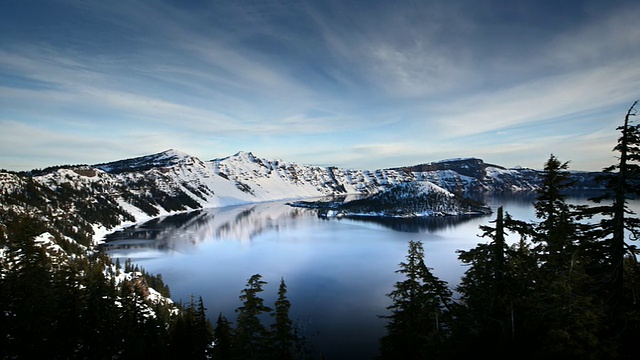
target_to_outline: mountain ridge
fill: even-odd
[[[92,165],[63,165],[29,173],[0,172],[0,207],[34,211],[52,222],[64,216],[75,218],[74,228],[90,233],[80,238],[90,237],[95,241],[114,228],[160,216],[199,209],[278,200],[285,200],[351,194],[371,195],[379,193],[399,184],[417,182],[427,182],[458,195],[476,192],[496,191],[500,192],[533,191],[538,189],[541,171],[527,169],[511,169],[487,163],[477,158],[454,159],[405,167],[370,170],[343,169],[331,166],[313,166],[278,160],[270,160],[258,157],[251,152],[241,151],[231,156],[204,161],[181,151],[170,149],[159,153]],[[581,173],[573,176],[578,180],[576,189],[594,188],[594,178],[599,173]]]

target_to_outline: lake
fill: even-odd
[[[385,334],[385,320],[377,317],[388,314],[385,308],[391,303],[387,295],[401,277],[395,273],[400,262],[405,261],[409,240],[423,241],[425,261],[435,275],[455,286],[465,269],[457,259],[456,249],[469,249],[486,239],[478,237],[480,225],[486,225],[495,215],[456,218],[452,217],[424,219],[420,221],[327,219],[320,219],[314,210],[290,207],[284,201],[255,204],[197,211],[157,219],[112,234],[107,238],[106,251],[114,258],[128,258],[149,272],[162,275],[175,301],[188,302],[191,295],[202,297],[213,325],[220,312],[235,323],[235,309],[241,305],[239,296],[251,274],[260,274],[267,283],[261,296],[267,306],[273,307],[280,279],[284,278],[288,290],[287,295],[292,304],[290,315],[303,329],[315,352],[322,352],[326,359],[372,359],[378,354],[378,339]],[[524,194],[485,195],[484,201],[494,210],[500,205],[516,219],[534,220],[533,194]],[[585,196],[577,196],[573,202],[584,203]]]

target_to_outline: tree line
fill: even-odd
[[[21,216],[13,225],[0,259],[0,359],[26,359],[41,358],[44,353],[48,359],[134,359],[145,358],[174,359],[197,349],[192,342],[185,342],[182,336],[186,333],[203,342],[197,335],[205,333],[208,322],[204,314],[202,303],[176,304],[159,296],[157,301],[149,300],[150,284],[161,292],[163,296],[169,296],[168,289],[159,275],[153,276],[127,262],[123,268],[119,262],[113,263],[106,255],[99,253],[73,254],[69,256],[53,240],[49,245],[40,240],[46,230],[28,216]]]
[[[252,275],[240,296],[242,304],[237,311],[236,327],[220,313],[214,328],[206,315],[203,300],[192,296],[187,304],[175,304],[168,299],[170,294],[160,275],[152,276],[128,261],[122,266],[119,261],[114,262],[105,254],[92,252],[67,254],[48,233],[44,224],[26,215],[16,216],[6,231],[5,245],[0,254],[0,359],[37,359],[45,352],[48,359],[137,359],[144,358],[167,359],[306,359],[310,357],[310,348],[300,329],[289,317],[290,304],[284,279],[280,282],[277,299],[273,309],[265,305],[260,295],[266,282],[258,274]],[[163,296],[151,301],[149,294],[156,289]],[[40,239],[43,233],[52,238],[51,244],[44,244]],[[273,318],[269,326],[263,324],[265,314]]]
[[[286,295],[287,289],[284,279],[281,279],[278,289],[278,295],[273,308],[266,306],[260,295],[267,282],[263,281],[260,274],[254,274],[249,279],[239,298],[242,302],[241,306],[236,309],[237,316],[235,328],[220,312],[213,334],[214,344],[212,355],[213,359],[227,359],[231,360],[252,359],[280,359],[284,360],[305,359],[311,359],[311,347],[305,336],[301,324],[296,324],[289,318],[289,311],[291,304]],[[264,326],[265,314],[274,319],[269,326]]]
[[[640,340],[640,307],[637,302],[640,291],[640,268],[638,264],[638,248],[627,241],[638,239],[640,221],[628,207],[627,201],[640,193],[640,126],[632,124],[630,117],[635,115],[635,101],[626,114],[624,124],[618,128],[621,134],[614,149],[618,154],[618,162],[605,170],[603,178],[607,191],[601,196],[591,199],[593,205],[574,206],[567,203],[565,189],[570,186],[568,164],[560,161],[552,154],[544,166],[544,180],[534,204],[537,221],[528,222],[514,219],[500,207],[492,224],[481,227],[481,236],[490,240],[467,251],[459,251],[459,260],[468,267],[459,285],[452,289],[443,281],[437,278],[424,263],[424,250],[421,242],[410,242],[406,261],[400,263],[398,273],[405,275],[388,295],[393,302],[388,308],[386,334],[380,341],[381,359],[445,359],[487,356],[520,358],[609,359],[637,359],[637,345]],[[509,245],[506,240],[509,233],[519,240]]]

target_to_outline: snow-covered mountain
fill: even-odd
[[[95,165],[61,166],[24,173],[0,173],[0,209],[36,213],[51,223],[64,219],[71,224],[63,228],[67,237],[96,240],[115,227],[142,221],[153,217],[190,210],[277,200],[294,199],[350,194],[376,194],[400,184],[418,182],[437,185],[440,190],[462,194],[475,191],[528,191],[537,189],[540,172],[528,169],[510,169],[485,163],[479,159],[456,159],[394,169],[360,170],[301,165],[280,160],[268,160],[257,157],[249,152],[240,152],[228,157],[204,161],[185,153],[174,150],[168,150],[157,154]],[[577,186],[590,187],[594,173],[583,173],[579,177],[584,180]],[[80,241],[88,246],[90,241]]]
[[[457,194],[461,194],[477,192],[503,192],[534,191],[539,188],[542,171],[518,167],[510,169],[497,165],[485,163],[483,160],[475,158],[456,158],[406,167],[396,168],[395,170],[410,174],[417,180],[429,181]],[[596,181],[596,177],[603,174],[599,172],[575,172],[571,173],[573,183],[572,190],[584,190],[601,189],[602,185]]]

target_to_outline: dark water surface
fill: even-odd
[[[292,304],[290,316],[303,326],[315,352],[322,352],[326,359],[373,359],[378,353],[378,340],[384,333],[385,321],[376,315],[387,315],[385,307],[391,304],[386,295],[401,278],[395,272],[406,254],[409,240],[423,241],[426,262],[435,275],[455,286],[465,269],[457,260],[456,249],[469,249],[486,240],[478,237],[480,225],[486,225],[494,216],[425,219],[418,221],[319,219],[314,210],[289,207],[283,201],[198,211],[157,219],[113,234],[107,238],[106,250],[113,258],[130,258],[150,273],[160,273],[170,288],[173,300],[188,302],[190,295],[202,296],[210,319],[214,322],[220,312],[235,323],[235,309],[241,305],[239,295],[251,275],[259,273],[267,284],[262,295],[266,305],[273,307],[280,279],[284,278],[288,288],[287,295]],[[515,219],[534,220],[533,194],[486,196],[484,200],[493,210],[502,205]],[[583,204],[585,197],[576,199]]]

